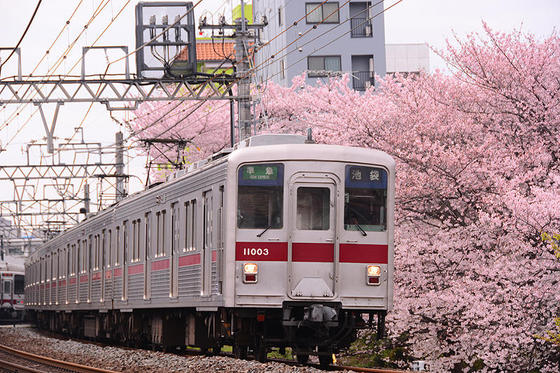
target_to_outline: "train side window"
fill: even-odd
[[[128,221],[124,221],[122,226],[123,228],[123,243],[122,258],[121,263],[126,264],[128,257],[127,259],[129,244],[128,225]]]
[[[144,249],[145,247],[144,257],[146,261],[150,256],[151,252],[151,224],[150,226],[151,220],[151,212],[150,214],[149,212],[145,214],[145,242]]]
[[[121,241],[120,234],[120,227],[116,226],[115,237],[116,241],[115,246],[115,252],[114,254],[115,266],[118,266],[120,263],[119,259],[120,253],[120,239]]]
[[[107,250],[106,239],[107,235],[105,229],[102,230],[101,239],[101,265],[101,269],[105,269],[108,263],[107,258]]]
[[[100,243],[99,236],[97,233],[94,238],[94,262],[93,269],[95,270],[99,270],[100,262]]]
[[[185,202],[184,206],[185,210],[185,234],[184,251],[186,252],[195,251],[195,237],[196,215],[196,199]]]
[[[57,256],[56,252],[51,255],[51,280],[56,280],[56,270],[54,266],[57,262],[56,256]]]
[[[136,243],[135,257],[135,261],[139,261],[140,260],[141,242],[141,219],[137,219],[136,228],[136,233],[135,237]]]
[[[166,221],[166,209],[156,213],[156,220],[157,224],[156,231],[156,240],[157,238],[156,247],[156,257],[160,257],[165,255],[165,243]]]
[[[88,252],[89,254],[88,259],[89,263],[87,263],[87,265],[86,269],[89,271],[91,271],[93,269],[94,265],[94,257],[95,253],[94,248],[94,238],[91,234],[89,237],[88,244]]]
[[[172,255],[177,252],[180,242],[180,217],[179,219],[180,213],[180,209],[178,203],[171,203],[171,220],[170,224],[171,230],[171,251]]]
[[[203,208],[204,238],[203,245],[204,249],[209,249],[213,247],[213,197],[210,190],[207,192],[203,193],[203,200],[204,204]]]
[[[72,276],[76,274],[76,245],[74,244],[71,245],[71,250],[69,254],[70,270],[70,275],[72,275]]]
[[[345,179],[344,229],[347,231],[361,231],[365,234],[366,231],[386,231],[387,173],[383,168],[361,166],[347,165]]]
[[[243,229],[281,229],[283,225],[283,180],[284,168],[283,164],[253,164],[240,167],[238,174],[238,192],[237,227]]]
[[[112,235],[112,230],[110,229],[108,230],[107,243],[107,256],[108,254],[106,265],[107,263],[107,268],[110,268],[112,265],[113,246]]]
[[[63,254],[64,250],[62,249],[61,249],[57,251],[57,270],[56,279],[62,279],[63,269]]]
[[[86,271],[87,267],[88,250],[87,245],[87,238],[86,240],[82,240],[81,257],[80,255],[81,260],[80,269],[80,273],[84,273]]]
[[[132,249],[131,262],[137,262],[139,259],[140,234],[140,219],[137,219],[132,221]]]

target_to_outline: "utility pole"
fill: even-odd
[[[250,57],[248,51],[250,46],[249,43],[252,40],[255,46],[256,35],[255,30],[260,30],[268,24],[266,17],[261,24],[249,24],[245,14],[245,4],[244,0],[240,0],[241,6],[241,17],[235,21],[233,25],[226,24],[224,19],[217,25],[207,24],[205,17],[200,20],[199,25],[200,30],[205,29],[218,30],[220,37],[235,39],[235,76],[238,81],[237,86],[238,90],[237,94],[238,110],[238,129],[239,141],[247,138],[251,136],[252,118],[252,99],[250,91],[251,77],[252,73],[249,67]],[[233,30],[233,34],[228,36],[222,32],[227,29]],[[234,134],[232,130],[231,136],[233,144]]]
[[[245,5],[243,0],[241,0],[241,16],[240,20],[236,21],[235,53],[237,65],[237,72],[236,76],[240,78],[238,85],[238,115],[239,137],[240,141],[251,136],[251,101],[250,88],[251,78],[248,72],[249,68],[248,54],[247,52],[249,36],[247,25],[247,20],[245,16]]]

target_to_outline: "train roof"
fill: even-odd
[[[227,162],[236,169],[238,165],[244,162],[259,161],[257,162],[298,160],[303,161],[316,161],[318,158],[325,161],[332,161],[382,165],[393,171],[395,163],[393,158],[383,151],[371,149],[337,145],[316,144],[308,137],[299,135],[279,134],[265,134],[251,137],[237,144],[233,148],[227,148],[207,158],[191,164],[186,170],[180,170],[167,177],[166,182],[159,183],[129,196],[125,199],[114,204],[110,207],[89,216],[86,220],[99,220],[109,216],[117,206],[123,206],[133,202],[137,199],[153,193],[157,194],[159,190],[167,186],[168,182],[190,177],[222,163]],[[65,234],[81,229],[84,221],[63,232]],[[41,255],[41,250],[37,250],[30,258],[34,258]],[[50,240],[46,244],[56,244],[58,236]]]

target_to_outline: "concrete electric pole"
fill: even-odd
[[[261,24],[249,23],[245,15],[245,2],[240,0],[241,6],[241,15],[239,19],[234,20],[234,25],[226,24],[224,21],[217,25],[207,24],[206,18],[201,19],[199,28],[202,29],[218,30],[220,37],[227,38],[231,38],[235,40],[235,77],[237,81],[238,123],[238,131],[239,141],[250,137],[252,133],[251,129],[252,125],[252,99],[250,89],[252,72],[250,69],[250,61],[252,57],[249,53],[252,41],[254,47],[256,38],[256,30],[262,29],[267,23],[266,18]],[[227,29],[233,30],[233,34],[228,36],[222,32]],[[235,136],[232,132],[231,137]]]

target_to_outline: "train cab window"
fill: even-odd
[[[346,166],[345,187],[344,228],[348,231],[359,231],[365,236],[367,231],[385,231],[386,227],[387,182],[387,171],[381,168],[349,165]]]
[[[297,190],[297,205],[296,226],[298,230],[329,230],[330,214],[330,191],[328,188],[318,187],[299,187]]]
[[[14,294],[24,294],[24,287],[25,289],[24,282],[24,275],[17,275],[17,273],[14,277]]]
[[[3,292],[6,294],[10,294],[11,292],[11,281],[9,281],[5,280],[4,283],[4,288]]]
[[[280,229],[283,225],[283,182],[284,166],[281,164],[257,164],[242,166],[238,172],[238,200],[237,227],[243,229]]]

